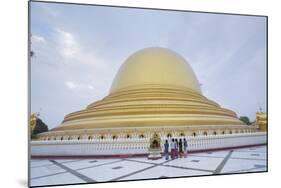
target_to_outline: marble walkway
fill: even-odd
[[[64,184],[89,183],[94,182],[121,181],[144,179],[152,179],[174,177],[196,176],[217,174],[238,173],[267,171],[267,150],[266,146],[261,146],[259,147],[255,147],[239,149],[219,151],[214,152],[196,153],[191,154],[186,158],[178,158],[174,160],[165,160],[164,158],[157,160],[149,160],[146,158],[99,159],[53,160],[36,160],[32,159],[30,164],[31,186],[57,185]]]

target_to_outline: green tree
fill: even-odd
[[[251,124],[250,119],[246,116],[240,116],[239,120],[243,122],[247,125],[250,125]]]
[[[36,122],[36,126],[35,126],[31,135],[32,135],[32,137],[36,138],[36,135],[43,132],[47,132],[48,130],[48,126],[39,118],[37,118]]]

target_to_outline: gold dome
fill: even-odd
[[[220,126],[244,126],[242,122],[237,119],[236,115],[233,111],[222,108],[216,103],[208,99],[201,94],[200,86],[192,69],[185,59],[173,51],[163,48],[146,48],[135,53],[127,59],[118,72],[110,90],[110,94],[103,99],[88,105],[86,109],[66,115],[61,125],[51,131],[54,132],[64,130],[72,131],[77,129],[84,130],[98,129],[109,130],[116,128],[129,129],[134,129],[137,127],[150,127],[181,126],[186,127],[203,126],[207,127]]]
[[[178,54],[168,49],[164,48],[153,47],[151,48],[146,48],[142,50],[138,51],[129,57],[121,67],[118,72],[112,84],[110,92],[111,93],[126,89],[130,89],[132,87],[142,87],[148,85],[156,85],[176,87],[190,89],[198,93],[201,93],[200,87],[197,79],[190,65],[186,62],[184,58]]]

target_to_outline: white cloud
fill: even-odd
[[[50,8],[49,6],[41,6],[42,9],[43,7],[43,11],[48,15],[53,16],[51,17],[55,17],[59,16],[59,14],[58,10],[54,9],[54,7]]]
[[[90,85],[88,85],[87,88],[92,90],[93,88],[94,90],[94,87]]]
[[[73,89],[77,88],[77,85],[74,83],[70,81],[66,81],[65,84],[69,89]]]
[[[36,35],[32,35],[31,40],[33,41],[31,42],[42,43],[46,43],[46,41],[44,37]]]
[[[56,29],[56,30],[58,33],[60,48],[60,52],[63,57],[68,58],[72,58],[76,56],[79,51],[80,51],[77,43],[73,34],[69,32],[64,31],[60,29]]]
[[[67,63],[71,63],[72,62],[81,64],[87,64],[94,67],[91,68],[97,70],[98,70],[107,68],[105,62],[102,58],[98,56],[95,49],[93,49],[93,46],[88,46],[81,43],[81,41],[78,41],[76,35],[73,33],[57,28],[56,30],[58,34],[59,49],[58,50],[62,58],[64,58],[65,59],[61,62]]]
[[[73,90],[75,89],[80,91],[83,90],[87,90],[89,91],[94,89],[94,88],[93,86],[89,84],[81,83],[70,81],[66,81],[65,84],[69,89]]]

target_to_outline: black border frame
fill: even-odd
[[[28,122],[27,121],[28,129],[28,170],[27,168],[28,174],[28,187],[51,187],[58,186],[81,185],[93,184],[112,183],[140,181],[146,181],[166,179],[170,179],[198,177],[219,176],[232,175],[251,174],[264,173],[269,172],[268,167],[269,162],[268,155],[269,157],[268,150],[268,131],[269,131],[268,127],[269,123],[268,122],[268,15],[248,14],[231,13],[221,12],[217,12],[197,11],[178,9],[151,8],[145,7],[123,6],[99,4],[81,3],[63,2],[49,1],[33,0],[29,0],[28,3],[28,40],[28,49],[27,47],[28,59],[27,67],[28,73],[28,112],[27,116]],[[186,12],[198,13],[213,14],[225,15],[242,16],[258,17],[262,17],[266,18],[266,85],[266,97],[267,127],[267,133],[266,137],[267,141],[266,146],[266,154],[267,160],[266,158],[267,167],[266,171],[252,172],[227,173],[223,174],[198,175],[190,176],[171,177],[143,179],[114,181],[99,182],[81,183],[61,184],[45,185],[35,186],[31,186],[31,178],[30,174],[31,168],[30,164],[31,160],[31,153],[30,140],[31,142],[30,133],[30,127],[31,101],[31,58],[30,54],[31,46],[31,3],[33,2],[37,3],[56,4],[75,5],[82,6],[108,7],[115,8],[139,9],[148,10],[167,11]]]

